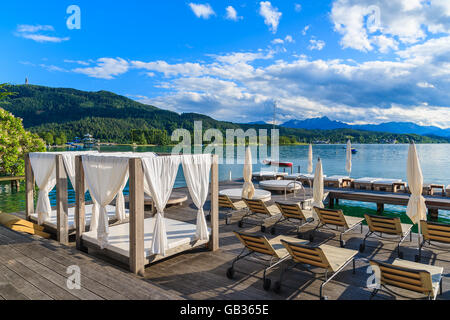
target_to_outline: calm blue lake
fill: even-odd
[[[368,176],[372,177],[393,178],[399,178],[406,181],[406,165],[408,149],[408,145],[353,145],[359,152],[353,155],[353,170],[351,176],[355,178]],[[436,183],[450,185],[450,144],[430,144],[426,145],[416,145],[419,155],[422,167],[425,183]],[[323,160],[324,175],[345,174],[345,161],[346,153],[343,145],[314,145],[313,149],[315,161],[319,156]],[[0,211],[7,212],[14,212],[23,211],[25,207],[25,198],[23,182],[19,191],[11,191],[9,184],[2,183],[0,187]],[[308,155],[308,146],[280,146],[279,152],[281,161],[294,162],[294,171],[297,172],[300,165],[301,172],[306,172]],[[233,179],[242,178],[243,164],[220,164],[220,180],[228,180],[230,172]],[[133,151],[132,147],[126,146],[102,146],[100,152],[123,151]],[[161,152],[170,152],[172,148],[154,147],[139,147],[133,150],[138,152],[150,151]],[[343,202],[342,205],[346,206],[371,209],[376,205],[351,202]],[[405,211],[405,207],[387,206],[386,210],[392,213],[401,214]],[[268,168],[256,160],[257,153],[255,148],[253,154],[255,158],[254,172],[264,168]],[[183,174],[180,169],[175,186],[180,187],[185,185]],[[450,220],[450,212],[441,212],[441,218]],[[75,202],[75,196],[71,189],[69,193],[70,202]],[[56,193],[54,190],[51,194],[51,202],[55,203]]]

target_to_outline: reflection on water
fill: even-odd
[[[408,149],[408,145],[353,145],[359,152],[353,156],[352,177],[365,177],[399,178],[406,181],[406,164]],[[436,183],[450,185],[450,172],[449,168],[450,150],[450,144],[431,144],[427,145],[417,145],[425,183]],[[315,145],[313,148],[314,158],[320,157],[323,161],[324,175],[345,174],[345,159],[346,153],[343,145]],[[25,200],[24,183],[22,182],[19,191],[11,190],[9,183],[0,183],[0,211],[7,212],[16,212],[25,210]],[[294,163],[294,171],[297,172],[299,166],[302,173],[306,170],[308,158],[308,146],[280,146],[280,160]],[[100,152],[125,152],[129,151],[142,152],[158,152],[171,153],[171,147],[138,147],[134,149],[130,146],[102,146]],[[222,164],[218,167],[220,180],[228,180],[231,172],[232,179],[242,178],[243,164]],[[375,209],[375,204],[370,204],[350,202],[341,202],[350,210],[348,204],[361,213],[366,210]],[[253,170],[258,171],[265,166],[261,164],[262,159],[257,159],[257,150],[255,146],[252,151],[254,158]],[[181,165],[176,180],[175,187],[185,186],[184,176]],[[386,210],[394,214],[404,213],[405,207],[385,206]],[[69,203],[75,203],[75,193],[70,185],[69,192]],[[55,205],[56,193],[54,189],[50,194],[51,203]],[[450,218],[450,212],[440,212],[443,218]],[[128,194],[128,185],[124,191]]]

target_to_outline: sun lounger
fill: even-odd
[[[433,243],[432,245],[431,241],[436,242],[441,244],[445,244],[450,245],[450,225],[442,223],[421,220],[423,221],[420,221],[422,237],[422,240],[419,246],[419,254],[415,256],[415,261],[418,262],[421,260],[422,250],[423,246],[427,243],[429,245],[442,250],[450,250],[450,247],[444,248]]]
[[[297,233],[299,233],[301,228],[313,222],[314,222],[313,214],[311,209],[302,209],[300,203],[284,202],[276,202],[276,204],[281,213],[280,219],[274,223],[271,228],[271,234],[275,234],[276,230],[276,224],[284,222],[288,222],[297,226]]]
[[[433,196],[434,195],[440,195],[445,196],[446,192],[446,190],[445,185],[439,184],[430,184],[429,186],[430,190],[429,194]],[[436,190],[440,190],[439,191],[437,194]]]
[[[226,215],[225,220],[227,225],[229,224],[229,220],[232,216],[233,212],[242,212],[248,209],[244,201],[240,200],[240,201],[233,202],[227,195],[219,195],[219,209],[223,208],[228,209]],[[210,220],[210,215],[207,216],[208,220]]]
[[[305,265],[325,269],[325,274],[324,281],[321,285],[319,295],[321,300],[328,299],[323,294],[324,287],[329,282],[346,267],[349,263],[353,262],[353,273],[355,273],[355,257],[358,253],[358,251],[330,246],[325,244],[318,246],[314,246],[306,244],[289,242],[289,240],[281,240],[281,242],[287,249],[294,264],[290,267],[294,267],[297,265]],[[274,292],[281,292],[282,279],[289,268],[285,268],[282,272],[279,279],[274,286]],[[312,272],[308,269],[305,270]]]
[[[371,236],[376,236],[383,239],[387,241],[392,241],[397,243],[398,258],[403,258],[403,254],[400,250],[400,246],[409,234],[410,238],[410,241],[412,241],[412,237],[411,230],[414,225],[408,224],[402,224],[399,217],[388,217],[384,216],[374,215],[365,214],[364,216],[369,228],[369,230],[365,237],[364,236],[363,242],[360,246],[360,252],[364,252],[366,240]],[[394,240],[392,238],[387,238],[382,235],[384,234],[394,236]],[[399,240],[395,240],[398,237]]]
[[[442,267],[427,265],[399,259],[397,259],[391,264],[374,261],[370,261],[371,266],[375,271],[379,270],[379,277],[378,282],[379,286],[372,291],[371,299],[383,288],[389,292],[401,296],[401,295],[390,290],[387,286],[393,286],[399,288],[424,294],[429,299],[435,300],[440,288],[440,294],[442,294],[442,278],[443,269]]]
[[[446,188],[446,196],[449,197],[450,197],[450,186],[449,184]]]
[[[337,210],[314,207],[314,209],[319,219],[319,223],[313,231],[313,232],[310,236],[310,241],[313,241],[315,232],[320,229],[324,227],[334,231],[339,231],[342,227],[342,231],[339,232],[340,240],[340,245],[342,248],[345,247],[345,242],[343,239],[343,235],[349,232],[354,229],[359,225],[361,226],[361,234],[362,232],[362,222],[365,220],[362,218],[347,216],[345,216],[342,210]],[[336,227],[333,230],[332,227]]]
[[[354,186],[354,189],[359,190],[373,190],[373,184],[377,181],[382,179],[377,178],[367,177],[362,177],[364,178],[359,178],[354,180],[353,182]]]
[[[244,201],[249,210],[247,214],[242,217],[238,224],[242,228],[245,220],[250,217],[254,217],[258,218],[261,222],[261,232],[265,232],[266,228],[265,223],[269,220],[274,218],[277,216],[281,216],[281,212],[275,204],[268,206],[261,200],[248,199],[244,199]]]
[[[244,246],[244,247],[240,254],[234,259],[230,268],[229,267],[226,274],[229,279],[234,278],[235,270],[235,264],[240,260],[252,255],[265,266],[263,276],[263,287],[265,290],[269,290],[271,286],[271,279],[266,277],[267,271],[273,268],[290,257],[288,252],[281,242],[281,241],[286,240],[296,243],[306,244],[308,241],[285,236],[281,236],[268,240],[266,237],[258,235],[246,233],[234,232],[237,237]],[[267,266],[267,261],[270,264]],[[265,258],[269,257],[269,259]]]
[[[260,172],[254,172],[251,176],[259,181],[266,180],[276,180],[281,179],[289,174],[285,172],[284,172],[262,171]]]
[[[404,188],[406,187],[406,183],[404,181],[403,183],[401,179],[379,179],[374,182],[373,183],[373,190],[378,191],[394,192],[394,193],[398,192],[399,189]]]
[[[344,188],[349,187],[353,183],[354,179],[352,179],[348,176],[333,175],[335,176],[325,177],[324,180],[324,186],[326,187],[339,188]]]

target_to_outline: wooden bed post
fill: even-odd
[[[145,276],[145,261],[144,238],[144,175],[143,171],[142,160],[137,158],[133,158],[129,160],[129,234],[130,238],[129,259],[130,271],[141,276]]]
[[[56,171],[57,205],[57,240],[61,243],[66,245],[69,243],[68,224],[68,179],[66,171],[64,166],[63,159],[62,155],[55,155],[56,165]]]
[[[34,211],[34,189],[35,185],[34,176],[32,168],[29,153],[25,154],[25,175],[26,183],[25,181],[26,187],[26,207],[25,214],[26,220],[30,220],[30,216]]]
[[[212,251],[215,251],[219,249],[219,208],[218,204],[219,188],[218,162],[218,155],[212,155],[211,180],[211,193],[210,197],[211,205],[211,237],[209,245],[209,249]]]
[[[76,183],[76,204],[75,213],[76,235],[76,248],[80,251],[82,248],[81,236],[84,231],[85,227],[85,182],[84,171],[82,161],[82,156],[76,156],[75,161],[75,167],[76,177],[75,175]]]

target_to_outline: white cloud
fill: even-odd
[[[300,12],[302,9],[302,8],[301,4],[295,3],[294,5],[294,9],[296,12]]]
[[[121,58],[101,58],[97,60],[97,66],[93,67],[83,68],[78,68],[71,70],[76,73],[84,74],[90,77],[102,79],[108,79],[106,80],[114,79],[114,77],[125,73],[129,70],[130,66],[129,62]]]
[[[291,35],[287,35],[284,39],[278,38],[275,39],[271,41],[271,43],[276,45],[279,44],[292,43],[296,42],[294,41],[292,36]]]
[[[434,85],[427,82],[418,82],[417,85],[418,87],[423,88],[435,88],[435,86]]]
[[[267,1],[264,1],[260,2],[260,8],[259,12],[262,17],[264,17],[264,23],[269,26],[270,30],[274,33],[276,33],[278,28],[278,27],[282,14],[283,13],[279,12],[278,8],[272,6],[271,2]]]
[[[70,40],[70,38],[68,37],[57,37],[44,35],[38,34],[29,34],[26,33],[18,35],[23,38],[33,40],[37,42],[43,43],[46,42],[59,43],[61,42]]]
[[[49,25],[18,25],[16,30],[15,35],[19,37],[32,40],[41,43],[49,42],[54,43],[58,43],[70,40],[70,37],[61,37],[53,36],[46,34],[39,33],[37,32],[48,31],[54,32],[55,30],[53,26]]]
[[[67,63],[73,64],[77,64],[85,66],[87,66],[91,63],[89,62],[79,60],[75,60],[65,59],[64,62]]]
[[[310,25],[306,25],[303,29],[302,31],[302,35],[305,36],[307,32],[310,28]]]
[[[18,25],[17,28],[17,32],[22,33],[35,33],[39,31],[54,31],[54,27],[50,25]]]
[[[209,16],[215,15],[215,13],[209,3],[205,4],[201,4],[189,3],[189,5],[193,12],[198,18],[208,19],[211,17]]]
[[[235,52],[227,54],[205,56],[205,61],[187,61],[172,63],[161,60],[145,62],[141,61],[128,61],[118,58],[102,64],[103,59],[99,59],[95,68],[84,68],[76,71],[95,77],[110,79],[129,70],[143,70],[153,77],[154,86],[160,89],[156,95],[143,92],[145,96],[138,99],[160,107],[180,112],[199,112],[223,120],[246,122],[258,120],[270,120],[274,114],[270,101],[279,100],[278,118],[282,121],[295,118],[301,119],[326,115],[333,119],[354,123],[376,123],[399,120],[450,128],[450,55],[450,36],[426,41],[392,53],[394,57],[388,61],[372,60],[361,62],[345,59],[313,59],[304,55],[294,55],[280,60],[276,51]]]
[[[234,7],[230,6],[229,5],[226,9],[226,19],[230,20],[237,21],[241,19],[243,18],[240,16],[238,16],[237,12]]]
[[[374,36],[373,39],[373,43],[377,45],[379,49],[379,52],[384,53],[386,53],[390,51],[390,49],[394,50],[398,50],[398,43],[395,39],[387,37],[383,35],[379,35],[381,36]]]
[[[308,47],[309,50],[316,50],[320,51],[321,50],[325,47],[326,43],[322,40],[311,39],[310,41],[310,45]]]
[[[396,49],[399,43],[407,46],[422,41],[427,38],[427,31],[434,34],[443,33],[450,33],[450,2],[446,0],[433,0],[429,1],[417,0],[333,0],[331,15],[335,30],[342,35],[341,44],[343,48],[351,48],[362,51],[371,51],[376,49],[383,53],[387,52],[391,49]]]

